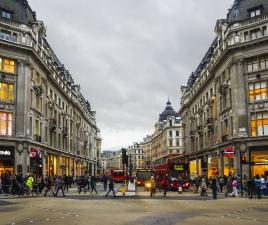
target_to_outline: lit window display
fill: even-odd
[[[223,157],[224,159],[224,175],[227,176],[232,176],[234,173],[234,159],[233,157],[229,157],[225,156]]]
[[[218,176],[219,174],[219,157],[217,156],[210,156],[212,157],[208,157],[208,177]]]
[[[201,174],[201,158],[200,160],[199,158],[198,163],[196,163],[196,160],[194,160],[190,161],[189,165],[190,175],[192,177],[200,176]]]
[[[268,176],[268,150],[266,151],[260,151],[252,152],[251,157],[252,166],[251,167],[251,172],[252,176],[261,175],[263,175]]]

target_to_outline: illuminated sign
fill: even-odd
[[[7,150],[0,150],[0,155],[3,156],[11,156],[11,151]]]
[[[184,171],[184,165],[174,165],[174,170],[177,171]]]
[[[224,155],[229,158],[233,157],[235,153],[235,150],[231,147],[227,148],[224,150]]]

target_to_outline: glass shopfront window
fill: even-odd
[[[14,147],[6,146],[0,146],[0,176],[5,172],[12,174],[14,173]]]
[[[218,176],[219,174],[219,157],[217,156],[209,156],[208,159],[208,177]]]
[[[223,157],[224,163],[224,175],[227,176],[232,176],[234,173],[234,159],[233,157],[229,157],[225,156]]]
[[[68,176],[70,174],[69,169],[70,171],[69,165],[70,161],[68,157],[62,157],[64,156],[60,157],[60,172],[61,174],[59,175],[66,175]]]
[[[251,175],[254,176],[259,175],[263,175],[268,176],[268,149],[265,151],[253,151],[251,154],[251,160],[252,164],[251,169]]]
[[[201,174],[201,159],[198,159],[197,163],[196,160],[194,160],[190,161],[189,165],[190,175],[192,177],[200,176]]]
[[[45,172],[46,170],[46,175],[50,176],[57,175],[57,169],[58,163],[57,165],[58,156],[50,154],[49,153],[46,157],[46,165]]]

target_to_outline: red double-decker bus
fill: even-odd
[[[112,170],[111,172],[111,176],[114,182],[118,182],[116,183],[123,182],[125,180],[125,176],[123,170]]]
[[[189,168],[188,164],[183,162],[181,158],[181,155],[175,154],[171,154],[164,157],[158,159],[154,161],[153,168],[154,173],[155,177],[156,177],[160,179],[166,176],[177,178],[179,177],[183,179],[184,179],[187,177]]]

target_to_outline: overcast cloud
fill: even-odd
[[[158,115],[162,112],[169,96],[175,110],[179,110],[180,86],[186,82],[189,75],[195,69],[207,50],[214,37],[214,29],[217,19],[225,18],[228,11],[234,0],[87,0],[28,0],[33,10],[37,12],[37,18],[45,22],[47,28],[47,38],[58,57],[72,75],[75,81],[80,84],[83,93],[97,112],[97,121],[103,140],[103,150],[111,149],[115,150],[131,144],[135,141],[141,141],[144,136],[153,132],[154,124],[158,119]]]

